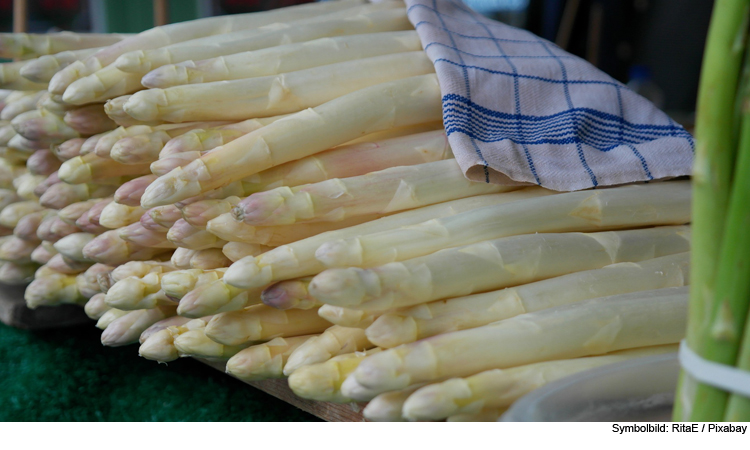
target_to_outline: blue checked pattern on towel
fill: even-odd
[[[535,184],[555,190],[566,191],[686,175],[690,174],[693,156],[693,141],[691,135],[651,103],[585,61],[530,33],[486,18],[474,12],[458,0],[406,0],[409,18],[417,30],[424,48],[434,64],[442,91],[443,119],[457,161],[470,179],[503,184]]]

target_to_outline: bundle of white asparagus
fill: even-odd
[[[558,194],[538,187],[510,187],[467,181],[454,158],[441,122],[441,97],[434,71],[400,1],[341,0],[161,26],[136,35],[0,35],[0,56],[35,57],[1,65],[0,102],[0,283],[27,283],[27,305],[81,304],[102,331],[103,345],[119,346],[140,342],[140,356],[163,362],[189,356],[226,362],[226,372],[246,381],[288,377],[291,389],[301,397],[332,402],[370,401],[363,414],[370,420],[494,420],[521,395],[561,377],[606,364],[671,351],[684,334],[689,252],[690,182],[673,181]]]

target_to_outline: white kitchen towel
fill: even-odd
[[[567,191],[680,176],[690,174],[693,156],[693,140],[689,133],[651,103],[582,59],[529,32],[488,19],[474,12],[458,0],[406,0],[409,18],[419,34],[422,44],[435,66],[442,92],[443,120],[456,159],[469,179],[502,184],[534,184],[560,191]]]

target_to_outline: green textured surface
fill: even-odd
[[[36,332],[15,329],[0,323],[0,421],[311,421],[317,418],[191,359],[175,361],[166,366],[138,357],[136,345],[117,348],[104,348],[99,341],[100,331],[91,326]]]

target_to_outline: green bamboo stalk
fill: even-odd
[[[725,230],[716,271],[715,288],[708,332],[702,340],[703,355],[706,359],[724,364],[734,365],[737,359],[750,303],[750,236],[747,232],[747,225],[750,221],[750,87],[746,81],[750,75],[750,58],[746,56],[743,73],[741,105],[741,128],[737,161],[727,214]],[[709,385],[701,384],[696,388],[696,398],[701,400],[699,407],[694,408],[691,419],[697,421],[721,421],[725,416],[725,412],[730,394],[725,391]]]
[[[735,102],[746,38],[748,11],[750,0],[717,0],[714,5],[702,66],[697,109],[695,162],[693,172],[693,228],[691,262],[692,273],[690,303],[687,337],[688,346],[701,356],[707,356],[703,345],[711,327],[709,311],[713,311],[716,266],[723,233],[730,190],[735,149],[734,122]],[[682,373],[675,402],[674,420],[695,419],[692,413],[711,409],[697,392],[683,392],[685,381]],[[702,406],[691,411],[696,403]],[[716,411],[708,411],[712,416]]]

